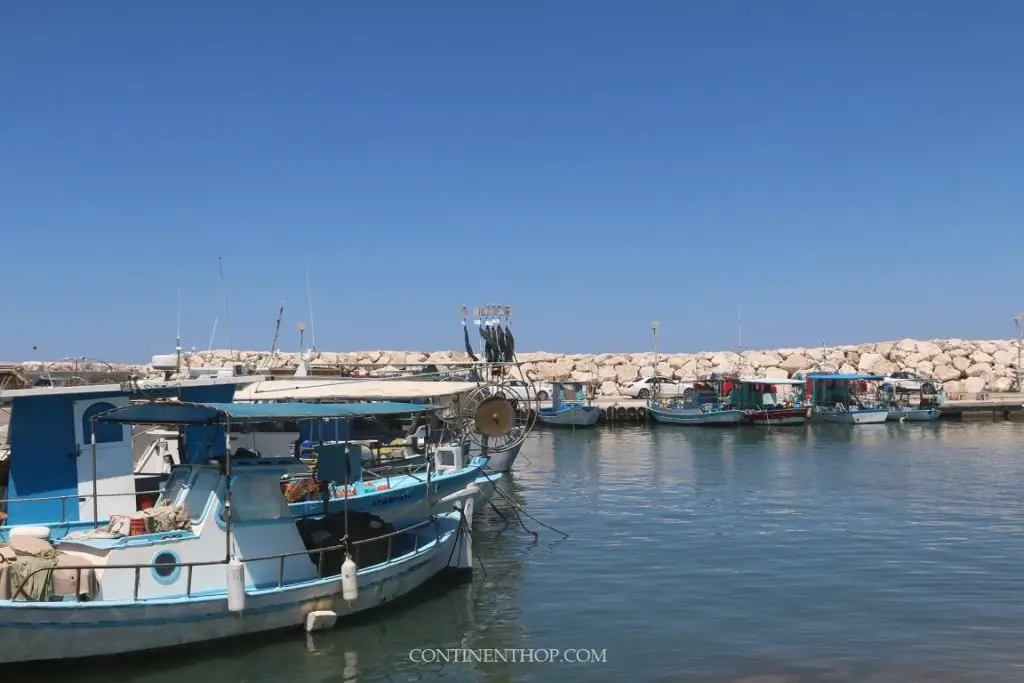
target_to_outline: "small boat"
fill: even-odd
[[[745,412],[747,421],[755,425],[768,426],[801,425],[806,423],[808,408],[803,401],[803,392],[791,390],[785,398],[780,397],[779,387],[804,387],[805,381],[796,379],[736,378],[731,380],[726,386],[729,401]]]
[[[579,427],[592,426],[596,424],[600,417],[600,411],[597,406],[591,405],[586,395],[585,387],[582,382],[552,382],[552,406],[538,409],[537,419],[542,423],[549,425]]]
[[[744,411],[724,401],[723,391],[725,380],[717,374],[712,374],[709,379],[696,382],[693,391],[682,399],[653,399],[648,403],[647,412],[653,421],[667,424],[721,426],[736,425],[744,421],[746,416]]]
[[[890,405],[888,409],[887,421],[907,421],[922,422],[938,420],[942,413],[936,408],[922,408],[917,406],[903,405]]]
[[[816,422],[846,424],[883,424],[888,418],[888,408],[877,398],[877,392],[870,392],[871,383],[876,383],[885,379],[880,376],[864,374],[829,373],[813,373],[806,376],[806,394],[812,402],[811,419]]]
[[[888,421],[899,421],[927,422],[937,420],[941,417],[941,411],[937,408],[944,400],[944,394],[940,391],[934,392],[935,382],[925,382],[920,389],[908,390],[887,382],[881,386],[881,394],[883,401],[888,407]],[[918,399],[915,404],[911,399],[912,394],[918,394]]]
[[[119,655],[273,631],[330,628],[343,617],[367,611],[406,596],[440,573],[472,571],[471,519],[476,492],[473,484],[445,499],[451,510],[414,525],[387,524],[372,514],[347,512],[294,519],[279,486],[295,459],[283,458],[236,459],[229,452],[200,464],[185,464],[189,485],[164,492],[155,509],[112,518],[107,524],[51,543],[46,526],[13,528],[9,545],[0,546],[0,626],[4,633],[0,664]],[[257,405],[173,402],[127,405],[93,417],[94,424],[173,423],[195,427],[224,426],[234,420],[283,419],[346,419],[358,413],[355,406],[293,403]],[[318,453],[319,478],[325,483],[346,486],[357,452],[344,444],[321,444]]]

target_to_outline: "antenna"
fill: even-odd
[[[275,330],[271,346],[270,353],[272,355],[276,353],[278,340],[284,308],[283,302],[280,303],[276,321]]]
[[[232,334],[229,313],[228,302],[223,270],[222,259],[218,255],[218,267],[225,315],[225,319],[227,330],[227,336],[230,358],[235,361],[232,340]],[[211,348],[212,346],[212,338],[211,340]]]
[[[176,344],[175,348],[176,352],[176,366],[178,370],[180,370],[181,362],[181,286],[179,282],[177,286],[177,310],[176,333]]]
[[[313,308],[310,283],[308,257],[307,255],[305,264],[306,274],[306,281],[307,295],[309,310],[309,325],[311,336],[312,351],[316,352],[315,334],[315,330],[313,318]]]
[[[743,348],[742,331],[742,323],[741,310],[738,304],[737,307],[737,346],[738,350],[742,352]]]
[[[212,328],[208,347],[208,351],[212,351],[213,346],[218,322],[218,318],[215,317]]]

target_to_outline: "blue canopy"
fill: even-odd
[[[147,402],[134,404],[111,410],[96,417],[97,421],[125,424],[168,425],[209,425],[220,424],[226,421],[260,421],[318,419],[328,420],[370,416],[397,415],[428,412],[436,409],[432,406],[393,402],[365,403],[314,403],[294,402],[238,403]]]
[[[812,374],[807,374],[806,379],[819,380],[855,381],[862,380],[866,381],[873,380],[883,380],[883,376],[868,374],[846,374],[842,373],[820,374]]]

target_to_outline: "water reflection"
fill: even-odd
[[[471,585],[438,588],[362,623],[315,636],[311,650],[300,633],[205,654],[155,658],[146,683],[192,678],[195,683],[258,682],[283,679],[339,682],[419,680],[584,682],[633,678],[680,683],[1018,683],[1024,670],[1020,559],[1024,554],[1024,459],[1020,455],[1024,423],[942,422],[934,424],[713,429],[669,427],[538,431],[525,443],[518,471],[500,482],[514,504],[497,495],[494,508],[482,509],[473,531],[481,564]],[[417,664],[409,661],[408,650],[418,648],[608,648],[603,665]],[[516,504],[541,521],[571,533],[567,541],[526,517],[527,532],[514,517]],[[142,681],[142,670],[117,666],[116,680]],[[114,678],[108,668],[100,675],[72,675],[72,681]]]

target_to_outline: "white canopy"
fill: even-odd
[[[473,390],[477,385],[470,382],[420,380],[375,380],[319,378],[266,380],[235,390],[234,401],[323,401],[327,400],[342,401],[394,400],[420,398],[435,398],[455,395]]]

